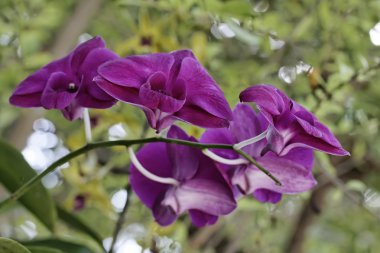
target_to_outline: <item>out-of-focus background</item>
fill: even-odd
[[[319,183],[313,191],[297,196],[287,196],[277,205],[265,204],[246,198],[239,202],[238,210],[211,227],[196,229],[185,216],[171,226],[163,228],[155,224],[148,209],[143,206],[134,195],[130,196],[130,205],[123,222],[119,222],[119,236],[114,248],[114,253],[171,252],[196,252],[212,253],[257,252],[263,253],[290,252],[294,253],[379,252],[380,240],[380,146],[379,124],[380,116],[380,1],[340,0],[295,0],[281,1],[259,0],[76,0],[59,1],[43,0],[0,0],[0,134],[2,139],[19,149],[35,171],[40,171],[57,158],[85,144],[82,121],[67,122],[59,112],[14,108],[7,102],[11,92],[22,79],[50,61],[65,55],[80,42],[99,34],[105,39],[108,47],[122,56],[191,48],[222,88],[232,107],[238,102],[238,92],[252,84],[267,83],[275,85],[317,115],[338,137],[345,148],[351,152],[351,157],[338,158],[316,153],[314,173]],[[71,162],[44,179],[43,183],[63,210],[75,217],[96,233],[106,248],[110,248],[117,221],[127,198],[125,187],[128,181],[128,157],[124,148],[99,151]],[[120,103],[110,110],[91,110],[94,140],[106,140],[113,138],[138,138],[145,120],[142,111]],[[53,235],[39,220],[20,205],[14,205],[0,213],[0,236],[26,241],[44,238]],[[84,244],[94,252],[102,251],[83,227],[77,226],[60,212],[54,233],[55,238]],[[199,136],[202,130],[194,127],[186,127],[191,134]],[[0,187],[0,199],[7,197],[6,190]],[[44,199],[35,199],[34,203],[42,206],[46,204]]]

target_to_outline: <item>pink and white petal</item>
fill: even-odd
[[[227,186],[223,185],[218,182],[211,180],[196,178],[183,183],[175,189],[174,193],[166,196],[162,203],[164,205],[170,206],[174,211],[175,213],[179,214],[192,209],[198,210],[216,216],[225,215],[233,211],[236,207],[236,203],[229,188]]]

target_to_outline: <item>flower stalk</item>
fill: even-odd
[[[172,178],[165,178],[155,175],[146,169],[144,167],[137,158],[134,152],[132,147],[128,147],[128,152],[130,156],[131,163],[135,166],[137,170],[147,178],[151,180],[159,183],[172,185],[176,186],[180,184],[179,183],[176,179]]]
[[[179,139],[163,138],[158,136],[154,137],[140,139],[128,140],[121,140],[98,142],[89,143],[82,147],[74,151],[59,159],[53,163],[46,169],[41,173],[37,175],[32,178],[21,187],[10,195],[9,197],[0,203],[0,210],[9,205],[21,197],[33,187],[36,183],[40,181],[43,177],[52,172],[58,167],[68,162],[74,158],[84,154],[92,150],[99,148],[119,146],[125,146],[129,147],[134,145],[158,142],[171,143],[189,146],[202,149],[206,149],[206,148],[234,150],[245,158],[254,165],[260,170],[271,178],[276,184],[281,185],[281,182],[267,170],[261,166],[258,162],[243,151],[238,149],[235,149],[233,145],[221,144],[208,144],[184,140]]]
[[[220,156],[219,156],[208,149],[204,149],[202,150],[203,154],[207,156],[213,160],[223,164],[230,165],[238,165],[250,163],[246,160],[241,158],[233,159],[227,159]]]
[[[85,108],[83,112],[83,117],[84,125],[85,135],[87,143],[91,143],[92,142],[92,138],[91,123],[89,112],[88,108]]]
[[[235,150],[239,150],[246,146],[250,145],[259,141],[265,138],[266,138],[268,131],[268,129],[266,130],[260,134],[256,136],[249,139],[248,139],[236,144],[234,144],[234,148]]]

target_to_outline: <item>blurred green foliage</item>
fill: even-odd
[[[376,160],[380,155],[379,121],[380,117],[380,89],[378,85],[380,62],[379,48],[371,43],[369,32],[380,19],[380,1],[336,0],[291,0],[287,1],[249,0],[105,0],[82,33],[103,36],[109,47],[123,56],[146,53],[191,48],[220,85],[232,107],[237,103],[240,90],[256,83],[271,83],[284,90],[294,99],[311,110],[338,135],[344,147],[353,154],[350,158],[334,159],[319,155],[314,171],[320,180],[320,189],[326,179],[321,166],[344,183],[344,188],[334,187],[326,193],[318,217],[308,224],[304,234],[304,252],[378,252],[380,233],[379,223],[380,211],[380,163]],[[285,252],[303,207],[313,193],[286,197],[278,206],[264,205],[250,199],[241,200],[238,211],[231,216],[221,219],[215,227],[196,230],[186,218],[167,228],[161,228],[154,223],[148,210],[132,195],[131,202],[121,234],[135,239],[144,248],[153,248],[156,236],[166,236],[180,243],[184,252]],[[12,107],[7,103],[12,90],[22,79],[54,58],[51,51],[57,38],[82,1],[18,0],[1,0],[0,8],[0,137],[12,143],[11,136],[25,110]],[[62,182],[51,191],[55,199],[67,210],[77,216],[104,239],[111,238],[118,215],[110,201],[112,195],[128,183],[128,157],[122,148],[97,152],[100,162],[93,163],[86,157],[70,162],[70,167],[60,172]],[[139,138],[145,118],[141,112],[127,105],[118,104],[114,108],[104,111],[94,109],[91,113],[97,123],[93,133],[96,140],[108,139],[107,131],[111,125],[121,122],[127,126],[128,138]],[[0,214],[0,235],[23,240],[34,238],[22,228],[30,219],[37,224],[37,237],[49,236],[34,218],[17,207]],[[50,111],[45,115],[56,124],[57,132],[66,146],[73,150],[85,144],[81,122],[66,122],[58,111]],[[100,253],[99,247],[85,234],[61,222],[53,235],[85,244]],[[80,195],[86,197],[85,208],[74,212],[75,198]],[[346,196],[345,190],[355,195],[361,203],[356,203]],[[198,137],[202,130],[187,126],[187,130]],[[296,72],[301,62],[313,68]],[[279,70],[284,67],[289,71],[284,73]]]

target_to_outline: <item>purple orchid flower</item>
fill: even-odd
[[[285,155],[295,148],[300,147],[306,147],[311,148],[331,154],[340,156],[349,155],[329,129],[318,120],[313,114],[297,103],[289,98],[282,92],[278,89],[269,85],[256,85],[248,88],[241,92],[240,99],[243,102],[254,102],[262,114],[269,123],[267,139],[269,144],[267,148],[280,155]]]
[[[216,83],[197,60],[190,50],[181,50],[168,53],[161,53],[127,57],[124,59],[118,59],[101,65],[98,70],[100,76],[96,77],[96,81],[100,87],[110,95],[117,99],[141,108],[145,113],[151,127],[155,129],[159,132],[169,126],[177,119],[188,122],[201,127],[210,127],[214,128],[227,127],[232,117],[232,112],[222,92]]]
[[[313,161],[313,154],[311,149],[297,147],[293,149],[284,156],[280,156],[270,151],[265,152],[268,141],[264,138],[254,144],[242,148],[242,150],[255,159],[260,164],[275,176],[283,184],[280,186],[276,185],[274,181],[249,162],[235,165],[224,165],[220,164],[219,167],[224,174],[230,178],[232,185],[236,186],[235,193],[236,199],[243,194],[252,194],[257,199],[262,202],[267,202],[276,203],[280,201],[282,194],[295,194],[307,191],[314,187],[316,183],[311,172]],[[256,114],[250,106],[243,104],[238,104],[233,112],[233,120],[229,129],[209,129],[201,136],[201,142],[206,143],[220,143],[232,145],[253,137],[258,135],[267,129],[268,123],[261,113]],[[222,150],[213,150],[214,153],[224,158],[231,159],[236,159],[240,156],[235,152],[231,150]]]
[[[46,109],[60,109],[67,120],[74,120],[81,117],[84,107],[93,108],[107,108],[112,106],[117,101],[107,94],[97,86],[93,79],[97,74],[97,67],[104,62],[118,58],[118,56],[111,51],[105,48],[105,41],[100,37],[96,37],[81,44],[65,57],[52,62],[43,67],[22,81],[16,89],[10,98],[10,103],[16,106],[23,107],[42,107]]]
[[[172,179],[173,184],[169,183],[164,184],[146,177],[137,169],[135,165],[131,165],[131,173],[130,182],[133,190],[145,205],[152,210],[155,220],[161,225],[165,226],[174,222],[178,216],[188,210],[194,225],[198,227],[213,224],[217,221],[218,216],[227,214],[231,212],[237,207],[230,186],[216,167],[215,163],[212,160],[205,156],[196,148],[174,144],[156,143],[152,143],[144,146],[137,154],[137,158],[141,163],[143,167],[151,173],[161,178]],[[192,141],[196,139],[187,136],[185,132],[176,126],[172,126],[168,133],[168,137]]]

